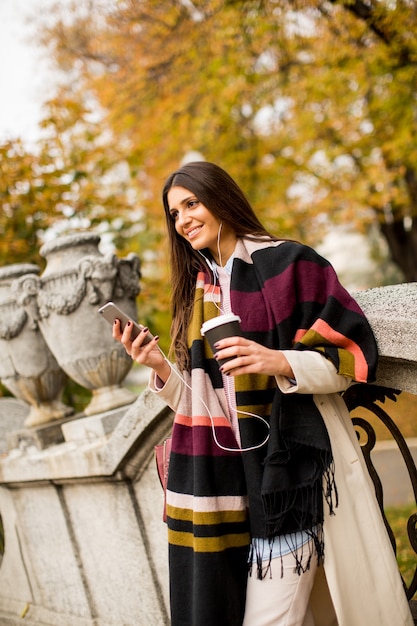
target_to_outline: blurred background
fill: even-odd
[[[141,319],[161,335],[163,348],[169,345],[169,278],[160,192],[166,176],[186,160],[202,159],[212,160],[228,170],[242,187],[267,228],[278,235],[295,238],[316,248],[333,263],[344,285],[351,291],[417,279],[417,91],[417,7],[407,0],[393,2],[326,0],[166,0],[61,0],[0,0],[0,77],[2,88],[0,107],[0,265],[25,262],[44,264],[38,249],[45,242],[61,234],[87,230],[100,233],[102,250],[116,250],[120,256],[133,250],[142,260],[142,290],[138,302]]]

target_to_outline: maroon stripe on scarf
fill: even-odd
[[[225,447],[229,448],[236,449],[236,452],[230,452],[223,450],[215,443],[211,427],[197,426],[190,427],[175,423],[174,426],[175,434],[172,441],[172,451],[179,454],[190,456],[208,456],[212,457],[225,456],[240,454],[236,440],[230,427],[215,426],[215,431],[218,442]]]

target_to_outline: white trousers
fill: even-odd
[[[314,620],[309,601],[317,569],[317,559],[314,554],[309,568],[306,572],[299,575],[294,571],[294,557],[291,553],[282,557],[284,573],[281,578],[281,558],[274,558],[271,563],[271,576],[269,571],[261,581],[257,577],[254,565],[252,575],[248,579],[246,605],[243,626],[314,626]]]

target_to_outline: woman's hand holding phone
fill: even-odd
[[[135,361],[154,370],[162,382],[166,382],[169,376],[171,368],[158,346],[159,337],[155,336],[151,340],[147,340],[148,328],[144,327],[132,342],[133,324],[132,320],[127,323],[122,332],[120,320],[116,319],[113,325],[113,337],[122,343],[126,351],[131,357]]]
[[[98,310],[108,322],[112,324],[112,332],[113,338],[122,343],[128,355],[139,364],[144,365],[154,370],[160,379],[165,383],[168,378],[170,373],[171,367],[158,346],[159,337],[151,334],[148,328],[136,323],[132,320],[122,311],[117,306],[110,302]]]

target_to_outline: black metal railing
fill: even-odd
[[[359,384],[351,386],[344,394],[344,398],[350,412],[362,408],[373,414],[385,426],[396,443],[404,461],[412,487],[414,496],[415,512],[405,521],[409,545],[411,549],[417,557],[417,471],[415,463],[406,441],[400,430],[394,421],[388,414],[377,402],[384,403],[386,399],[395,400],[402,391],[374,385],[363,385]],[[384,487],[372,459],[372,452],[377,441],[377,436],[374,428],[367,418],[354,415],[352,419],[370,476],[373,482],[377,499],[395,554],[397,554],[397,541],[394,533],[386,517],[384,509]],[[414,619],[417,625],[417,600],[412,599],[417,590],[417,558],[411,582],[407,583],[403,580],[404,589],[412,610]]]

